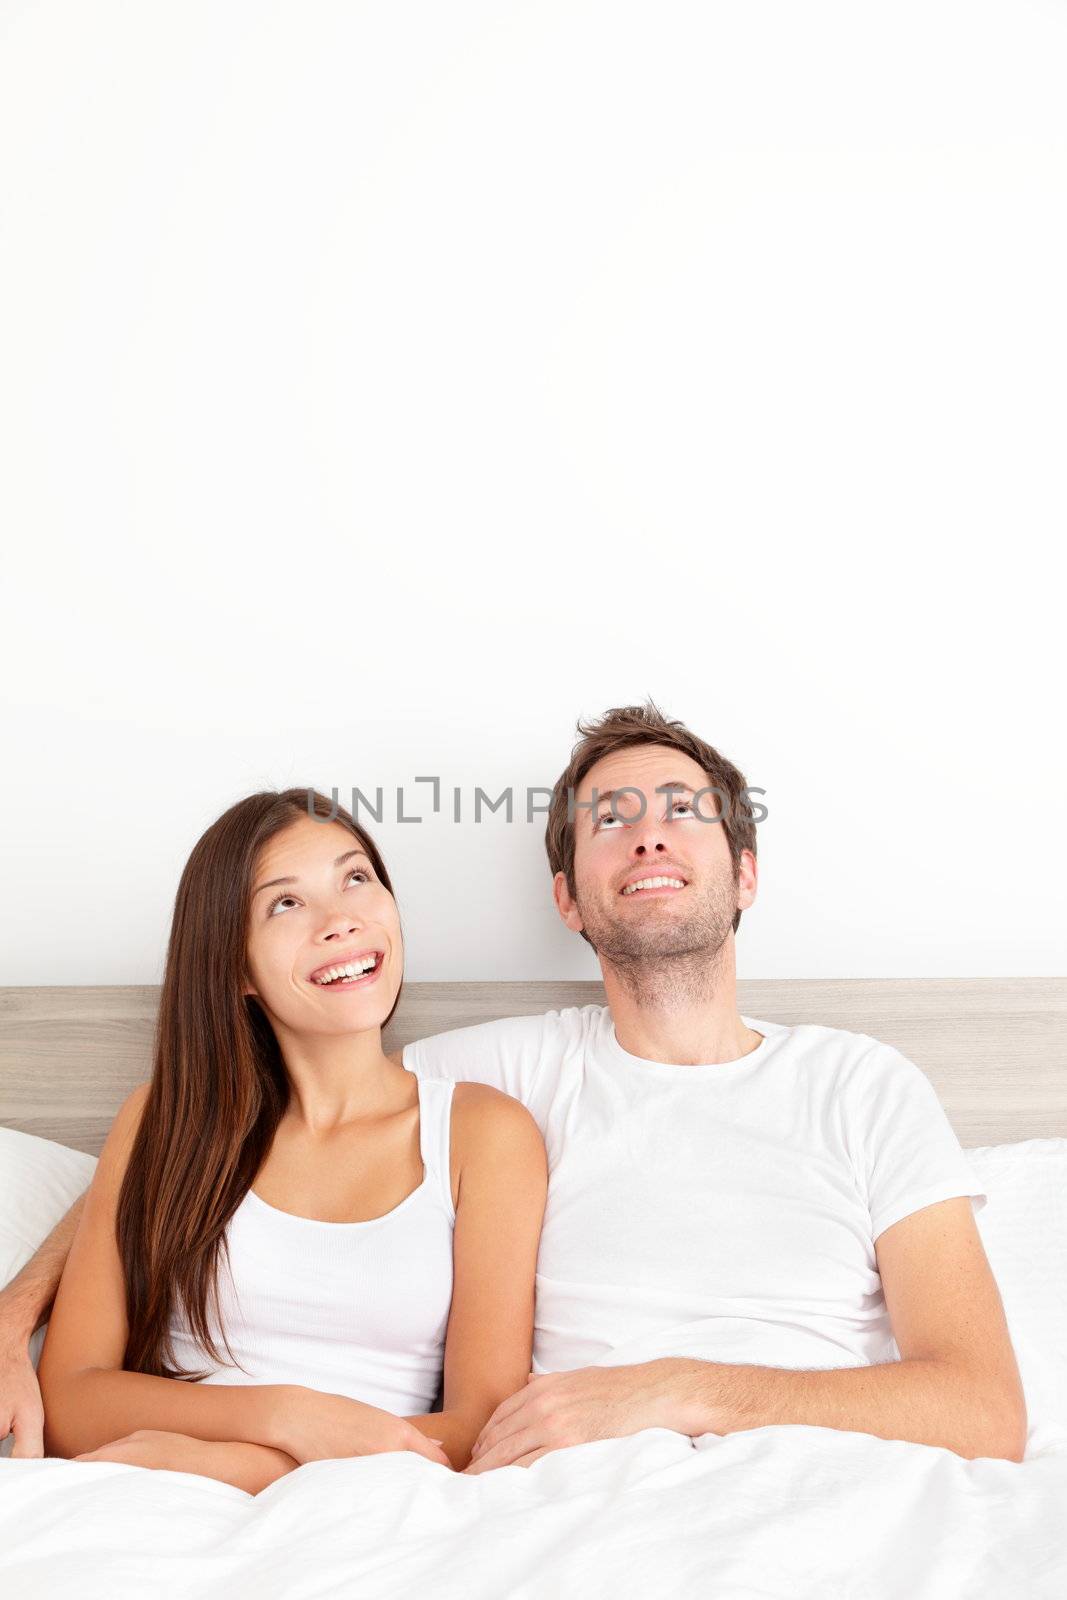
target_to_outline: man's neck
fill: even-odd
[[[746,1026],[737,1009],[733,938],[731,934],[711,962],[694,964],[669,960],[643,964],[641,970],[617,971],[606,959],[601,962],[604,985],[618,1043],[628,1053],[650,1061],[682,1065],[712,1064],[737,1060],[757,1048],[763,1036]]]

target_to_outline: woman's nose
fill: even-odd
[[[359,930],[363,925],[361,920],[352,910],[346,910],[343,914],[339,915],[328,921],[325,927],[325,939],[338,938],[342,939],[352,932]]]

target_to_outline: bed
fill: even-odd
[[[464,1596],[811,1597],[821,1600],[1028,1600],[1067,1592],[1067,980],[1003,979],[741,981],[738,1006],[745,1016],[786,1023],[817,1022],[868,1033],[895,1045],[926,1071],[991,1197],[977,1220],[1005,1302],[1027,1394],[1031,1427],[1024,1461],[964,1460],[950,1451],[827,1428],[779,1426],[693,1440],[661,1428],[554,1452],[532,1464],[465,1478],[406,1452],[307,1465],[254,1498],[213,1480],[102,1463],[0,1460],[0,1590],[5,1596],[176,1597]],[[98,1153],[115,1109],[148,1071],[157,993],[152,987],[56,987],[0,990],[0,1126],[63,1147],[73,1173]],[[407,984],[386,1045],[498,1016],[603,1001],[595,983]]]

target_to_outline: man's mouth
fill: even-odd
[[[307,980],[317,987],[328,990],[349,990],[356,987],[365,987],[374,982],[381,970],[384,958],[383,953],[378,951],[355,957],[348,961],[318,968]]]
[[[686,887],[686,880],[676,876],[657,875],[645,877],[631,882],[624,886],[620,893],[624,896],[639,895],[660,892],[676,892]]]

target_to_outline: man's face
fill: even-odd
[[[647,744],[617,752],[594,764],[579,786],[575,822],[575,896],[570,895],[563,873],[557,873],[553,889],[561,916],[574,931],[584,931],[602,959],[621,961],[703,952],[712,958],[730,934],[735,913],[755,900],[755,859],[749,851],[742,852],[740,875],[736,877],[723,825],[714,821],[724,803],[708,789],[710,778],[692,759],[668,746]]]

